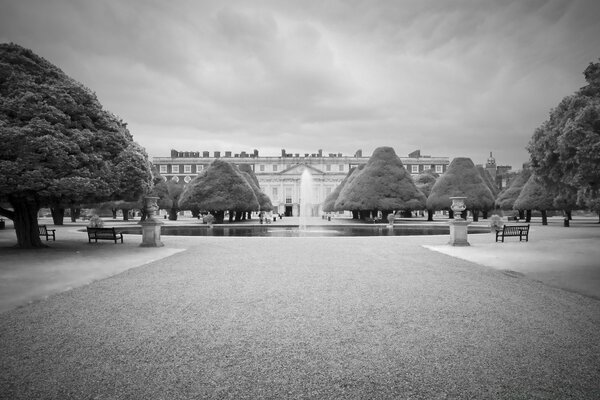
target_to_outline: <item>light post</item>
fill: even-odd
[[[450,230],[450,240],[448,244],[454,246],[470,246],[470,245],[467,239],[467,229],[469,222],[461,218],[461,214],[466,208],[464,201],[466,197],[458,197],[450,197],[452,203],[451,208],[454,213],[454,219],[449,222]]]
[[[160,198],[148,196],[149,197],[144,197],[144,206],[147,216],[145,220],[140,222],[142,229],[142,240],[141,247],[161,247],[165,245],[160,241],[161,230],[161,226],[163,222],[155,218],[155,213],[158,209],[157,200]]]

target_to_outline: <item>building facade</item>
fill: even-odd
[[[182,152],[172,149],[170,157],[154,157],[152,162],[162,176],[166,179],[185,185],[205,169],[216,159],[221,159],[238,166],[245,164],[250,165],[259,181],[260,187],[269,197],[274,207],[273,212],[295,217],[300,214],[301,178],[306,169],[311,175],[311,198],[307,202],[314,205],[309,213],[319,216],[321,203],[342,181],[351,169],[367,162],[370,157],[364,156],[360,149],[352,156],[335,153],[323,154],[322,150],[311,154],[288,153],[283,148],[279,156],[260,156],[257,149],[250,153],[243,152],[235,154],[229,151],[221,152]],[[423,156],[418,150],[400,158],[409,173],[414,177],[430,168],[441,175],[448,169],[449,157],[439,157]]]

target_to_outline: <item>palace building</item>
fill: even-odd
[[[221,159],[236,165],[249,164],[257,177],[261,188],[269,197],[274,207],[273,212],[291,216],[298,216],[300,212],[300,185],[302,173],[307,169],[312,177],[313,215],[320,215],[320,205],[324,200],[342,181],[351,169],[367,162],[370,157],[363,155],[361,149],[351,156],[340,153],[323,154],[322,150],[311,154],[288,153],[283,148],[279,156],[260,156],[257,149],[250,153],[243,152],[235,154],[229,151],[221,152],[182,152],[172,149],[170,157],[154,157],[152,161],[160,174],[166,178],[185,185],[206,168],[216,159]],[[448,169],[449,157],[433,157],[423,155],[417,150],[400,159],[409,173],[414,177],[430,168],[441,175]]]

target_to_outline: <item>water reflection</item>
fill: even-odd
[[[210,229],[206,226],[162,226],[161,235],[190,236],[226,236],[249,237],[326,237],[349,236],[403,236],[426,235],[449,235],[449,227],[445,225],[433,225],[431,226],[396,226],[392,229],[385,226],[372,226],[358,227],[354,226],[308,227],[301,230],[297,227],[288,227],[256,226],[240,227],[214,226]],[[469,226],[469,233],[489,233],[489,228],[481,226]],[[139,227],[129,227],[120,231],[127,234],[142,234]]]

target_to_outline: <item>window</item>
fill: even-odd
[[[204,166],[202,165],[196,165],[196,172],[198,173],[202,171]]]
[[[292,202],[292,188],[290,187],[286,187],[285,190],[285,203],[287,204],[291,204]]]
[[[173,181],[176,183],[177,183],[179,182],[179,178],[176,176],[174,176],[170,179]]]
[[[435,165],[435,172],[438,173],[443,173],[443,165]]]
[[[272,167],[272,171],[275,172],[279,171],[278,170],[278,165],[273,165]]]
[[[329,172],[331,171],[331,165],[327,164],[329,165],[326,165],[326,171]]]
[[[272,197],[274,201],[278,202],[278,189],[277,187],[273,187],[272,190]]]
[[[185,183],[189,183],[191,181],[191,177],[189,176],[185,176],[185,177],[184,179]]]
[[[328,186],[326,186],[325,189],[325,196],[329,196],[327,195],[331,194],[332,190],[332,187]]]
[[[179,173],[179,165],[172,165],[171,168],[171,172],[174,173]]]
[[[191,173],[191,165],[184,165],[184,173]]]
[[[344,171],[344,166],[345,165],[341,164],[339,166],[339,171],[342,172]]]
[[[419,173],[419,165],[412,165],[411,168],[411,173]]]
[[[260,172],[264,172],[265,170],[265,165],[259,165],[259,170]]]
[[[159,168],[159,172],[162,174],[167,173],[167,165],[160,165]]]

